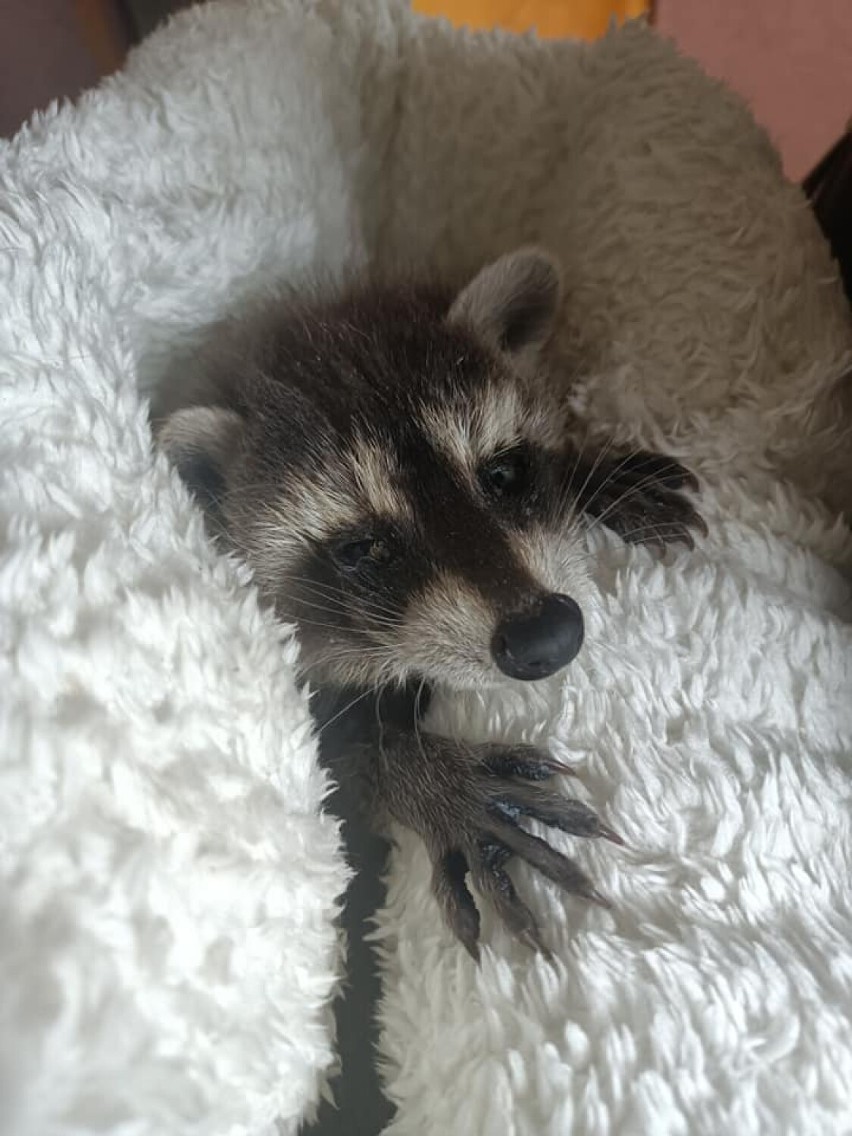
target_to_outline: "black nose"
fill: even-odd
[[[584,636],[584,624],[581,609],[573,599],[565,595],[553,594],[546,597],[534,611],[509,616],[499,624],[492,640],[491,649],[495,663],[503,673],[513,678],[530,681],[550,676],[571,661],[581,649]]]

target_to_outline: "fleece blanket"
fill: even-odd
[[[199,326],[273,279],[398,261],[467,270],[523,241],[541,241],[563,261],[567,283],[559,365],[592,429],[670,450],[700,471],[709,536],[694,553],[673,552],[661,563],[596,531],[587,647],[563,677],[525,691],[437,701],[434,725],[466,736],[536,739],[576,767],[582,792],[628,842],[624,850],[577,844],[572,850],[615,904],[610,912],[573,902],[520,868],[516,877],[555,953],[550,962],[509,940],[485,912],[479,969],[443,930],[430,897],[426,857],[409,834],[399,833],[375,940],[383,968],[380,1057],[394,1136],[564,1136],[568,1133],[848,1133],[852,1127],[852,861],[849,807],[852,739],[852,634],[850,626],[849,441],[843,430],[852,329],[828,252],[797,189],[784,183],[775,152],[740,103],[644,28],[632,25],[591,46],[457,31],[416,17],[395,0],[237,0],[191,10],[149,39],[120,73],[74,105],[49,109],[0,150],[0,517],[4,531],[0,571],[0,1131],[6,1136],[293,1133],[314,1108],[334,1059],[330,1006],[342,967],[334,920],[348,878],[294,667],[298,643],[258,605],[245,567],[210,548],[194,504],[152,447],[145,399]]]

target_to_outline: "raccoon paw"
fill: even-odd
[[[447,924],[474,958],[479,960],[479,912],[465,881],[468,873],[477,892],[491,903],[510,933],[547,955],[534,915],[518,894],[504,866],[514,856],[525,861],[569,893],[608,906],[607,902],[575,862],[520,826],[526,817],[576,836],[624,842],[581,801],[566,797],[541,784],[558,772],[571,771],[534,747],[477,747],[475,764],[470,762],[470,751],[463,753],[442,739],[423,738],[430,770],[417,787],[417,805],[408,800],[404,816],[394,809],[398,818],[423,836],[433,864],[433,889]],[[439,786],[443,799],[428,802],[423,793],[430,785]]]
[[[582,513],[609,528],[627,542],[645,545],[662,553],[668,544],[679,543],[694,549],[693,530],[707,536],[706,523],[685,495],[684,491],[698,492],[698,479],[680,463],[664,455],[639,450],[625,457],[597,461],[586,471],[580,470],[578,479],[582,485],[578,498],[578,507]]]

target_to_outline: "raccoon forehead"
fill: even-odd
[[[473,394],[469,402],[444,405],[427,404],[422,407],[419,414],[420,425],[434,447],[463,469],[473,470],[485,459],[524,440],[531,441],[547,449],[558,449],[560,438],[558,416],[527,400],[515,384],[494,384],[484,387]]]
[[[294,531],[315,540],[321,540],[337,531],[367,523],[372,518],[401,521],[411,519],[411,505],[401,486],[397,457],[392,446],[355,431],[349,439],[328,447],[318,453],[307,470],[290,469],[278,495],[276,511],[287,515]]]
[[[326,452],[323,463],[313,462],[310,470],[298,471],[291,468],[279,490],[256,504],[249,526],[253,556],[264,577],[277,576],[299,557],[308,543],[321,543],[339,531],[367,526],[375,519],[409,521],[412,513],[410,503],[400,487],[395,454],[377,441],[356,435],[347,446],[336,453]]]
[[[396,520],[410,520],[412,512],[410,502],[400,487],[400,476],[397,458],[392,447],[357,433],[345,456],[345,463],[357,489],[358,495],[368,512],[379,516]]]

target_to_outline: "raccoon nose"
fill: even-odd
[[[584,636],[584,624],[581,609],[572,598],[559,594],[551,594],[544,599],[534,612],[519,613],[508,617],[499,624],[492,640],[491,651],[495,663],[504,674],[517,679],[529,681],[537,680],[553,674],[572,660],[580,650]]]

